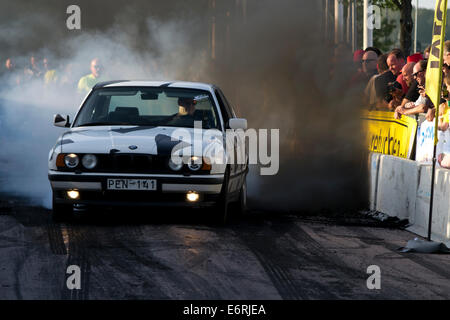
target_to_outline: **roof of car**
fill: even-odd
[[[96,84],[93,89],[115,87],[159,87],[182,88],[195,89],[206,90],[212,90],[215,85],[205,83],[195,82],[173,81],[141,81],[119,80],[114,81],[102,82]]]

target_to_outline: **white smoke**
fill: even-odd
[[[188,50],[191,37],[188,33],[190,26],[185,23],[175,22],[162,22],[152,19],[147,19],[147,34],[151,35],[151,39],[141,39],[144,43],[157,50],[138,51],[133,49],[133,30],[122,29],[122,25],[115,25],[103,32],[84,32],[67,40],[63,40],[60,45],[71,55],[51,61],[53,65],[58,66],[57,76],[64,76],[64,67],[71,65],[75,81],[71,86],[45,85],[42,79],[27,81],[18,86],[12,84],[17,77],[23,78],[23,68],[17,69],[14,75],[5,75],[0,81],[3,85],[0,91],[0,143],[1,147],[0,158],[0,192],[25,196],[37,204],[50,207],[51,191],[47,176],[47,161],[49,151],[53,146],[57,138],[65,130],[52,126],[53,113],[66,114],[73,118],[83,98],[76,90],[76,83],[80,76],[88,74],[90,61],[94,58],[99,58],[104,68],[104,80],[124,79],[167,80],[176,79],[197,81],[202,73],[202,51]],[[25,24],[16,23],[8,27],[11,35],[18,35],[18,39],[27,38]],[[36,57],[49,57],[47,48],[43,47],[35,53]],[[29,56],[14,57],[14,61],[27,61]],[[16,43],[17,37],[11,36],[11,46]]]

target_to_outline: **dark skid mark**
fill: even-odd
[[[111,131],[123,134],[132,132],[137,131],[146,130],[155,128],[155,126],[136,126],[138,127],[129,128],[125,128],[113,129],[109,130]]]
[[[179,148],[183,148],[191,145],[187,143],[180,140],[173,140],[170,136],[163,134],[158,134],[155,138],[156,145],[157,147],[157,151],[158,155],[170,155],[174,147],[176,146]]]
[[[60,225],[52,222],[47,225],[47,229],[49,241],[50,248],[53,254],[60,255],[66,255],[67,251],[64,243]]]

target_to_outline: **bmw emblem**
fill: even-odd
[[[138,147],[135,145],[130,145],[129,148],[131,150],[136,150]]]

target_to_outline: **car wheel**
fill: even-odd
[[[247,208],[247,188],[245,180],[239,192],[239,197],[237,201],[230,203],[229,216],[231,216],[234,218],[238,219],[242,217],[246,212]]]
[[[56,203],[54,194],[53,196],[52,207],[52,218],[54,222],[63,222],[71,218],[73,211],[73,205],[61,204]]]
[[[237,203],[237,212],[239,215],[243,215],[246,213],[247,209],[247,187],[246,180],[244,180],[244,182],[241,188],[239,196],[239,199]]]

